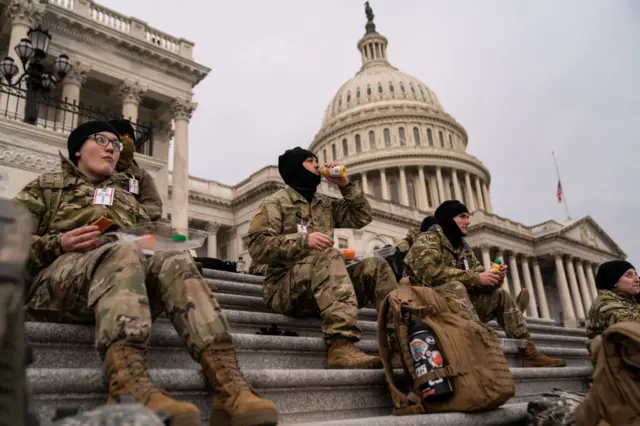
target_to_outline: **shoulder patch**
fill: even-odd
[[[263,212],[263,208],[261,207],[253,213],[253,217],[257,216],[257,215],[262,213]]]

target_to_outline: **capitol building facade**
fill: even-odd
[[[61,54],[67,55],[72,67],[56,85],[38,99],[37,119],[29,120],[27,88],[3,82],[0,88],[0,196],[12,197],[37,174],[59,170],[59,151],[66,155],[66,136],[78,123],[94,118],[123,116],[136,122],[140,142],[136,158],[154,177],[165,204],[164,214],[176,225],[205,229],[211,234],[197,254],[224,259],[248,258],[247,235],[250,219],[264,198],[284,186],[276,166],[266,166],[234,186],[188,175],[189,119],[198,110],[191,91],[211,70],[193,59],[194,43],[153,28],[138,18],[128,17],[88,0],[0,0],[0,46],[23,71],[23,65],[15,46],[35,28],[44,27],[51,36],[44,62],[51,63]],[[398,70],[387,58],[388,41],[369,20],[357,45],[363,64],[354,77],[342,85],[328,104],[322,125],[308,147],[323,161],[336,161],[348,166],[350,177],[363,188],[374,211],[373,222],[361,230],[336,229],[335,239],[337,247],[355,249],[358,255],[369,256],[374,249],[394,242],[415,227],[443,201],[455,198],[465,203],[473,214],[468,240],[486,267],[495,258],[501,258],[510,267],[506,287],[514,296],[526,287],[532,297],[526,316],[555,320],[574,327],[584,316],[596,295],[594,275],[600,262],[626,256],[613,240],[589,216],[562,223],[551,220],[530,227],[495,214],[491,201],[491,174],[481,161],[467,152],[469,137],[463,126],[447,113],[434,92],[423,82]],[[319,191],[339,198],[339,191],[323,181]],[[169,143],[174,145],[172,172],[168,170]]]

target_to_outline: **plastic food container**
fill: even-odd
[[[395,247],[391,245],[388,245],[373,251],[373,255],[375,256],[386,257],[392,256],[396,251]]]
[[[188,229],[184,231],[179,231],[168,223],[150,222],[146,222],[127,228],[120,229],[116,231],[105,233],[102,237],[105,242],[114,241],[131,241],[136,243],[141,251],[147,254],[166,251],[178,251],[193,250],[202,246],[209,234],[206,230]]]

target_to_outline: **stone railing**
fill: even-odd
[[[502,229],[514,231],[520,234],[531,236],[533,235],[531,228],[524,225],[496,215],[494,214],[489,214],[483,211],[478,210],[473,212],[471,216],[471,221],[472,225],[478,225],[484,223],[492,224]]]
[[[65,9],[69,10],[81,16],[117,31],[158,47],[172,53],[188,59],[193,60],[193,51],[194,43],[181,38],[177,38],[151,27],[145,22],[133,17],[129,17],[98,4],[92,0],[48,0],[49,4]]]
[[[208,180],[191,176],[189,176],[188,189],[201,194],[209,195],[231,201],[234,196],[234,191],[232,187],[223,184],[212,180]],[[173,181],[172,171],[169,171],[168,178],[168,185],[172,187]]]

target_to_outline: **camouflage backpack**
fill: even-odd
[[[527,409],[527,419],[526,426],[576,426],[574,417],[576,408],[583,402],[586,393],[571,393],[563,391],[560,389],[555,388],[550,392],[544,394],[529,402]]]
[[[132,396],[127,396],[120,399],[117,404],[106,404],[91,410],[76,414],[77,410],[58,409],[54,421],[53,426],[165,426],[170,425],[172,419],[170,415],[163,413],[158,414],[143,405],[136,403]],[[65,414],[71,414],[66,417]]]
[[[42,234],[48,231],[60,205],[62,192],[64,187],[64,174],[60,172],[42,174],[38,178],[38,182],[43,191],[44,202],[45,206],[45,214],[40,229],[37,230],[38,234]]]

